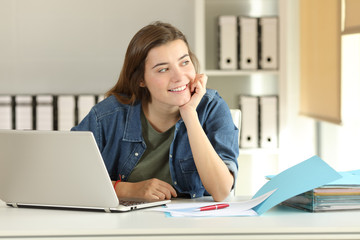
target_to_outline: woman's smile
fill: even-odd
[[[168,90],[168,91],[173,92],[182,92],[187,88],[188,84],[178,87]]]

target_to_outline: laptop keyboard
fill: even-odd
[[[146,203],[146,201],[142,201],[128,200],[119,200],[119,204],[126,206],[132,206]]]

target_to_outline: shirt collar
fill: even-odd
[[[143,140],[142,133],[141,120],[140,115],[142,110],[140,102],[137,102],[133,105],[129,105],[128,104],[129,108],[126,118],[126,122],[124,130],[123,140],[125,141],[134,142],[142,142]],[[180,119],[176,124],[177,128],[178,127],[183,123],[183,119],[181,117]]]

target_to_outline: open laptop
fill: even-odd
[[[79,209],[102,210],[108,212],[127,211],[163,205],[171,201],[169,200],[149,202],[143,201],[127,201],[121,205],[116,194],[95,140],[91,132],[45,131],[0,130],[0,197],[8,206],[19,207],[47,207]]]

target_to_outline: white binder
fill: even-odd
[[[260,148],[278,148],[278,100],[277,96],[265,96],[260,98],[259,102],[260,106]]]
[[[74,125],[75,127],[75,97],[72,95],[66,96],[68,95],[62,95],[58,97],[58,130],[63,131],[69,131]]]
[[[36,130],[53,130],[53,97],[50,95],[38,95],[40,96],[36,96]]]
[[[78,99],[78,114],[79,124],[83,118],[89,113],[91,109],[95,104],[95,96],[93,95],[80,95]]]
[[[258,18],[243,17],[241,15],[239,18],[239,45],[240,49],[239,54],[239,68],[247,70],[253,70],[258,68]]]
[[[0,96],[0,129],[12,129],[12,106],[11,101],[12,103],[11,96],[6,95],[4,96]]]
[[[33,129],[33,125],[32,96],[16,96],[15,98],[16,103],[15,118],[16,129],[23,130],[31,130]]]
[[[260,55],[259,64],[261,69],[278,69],[278,17],[264,17],[259,20],[261,38],[260,39]]]
[[[258,144],[259,138],[259,124],[258,97],[254,96],[240,96],[240,106],[242,119],[241,123],[240,146],[242,148],[256,148],[260,145]]]
[[[224,16],[219,16],[218,22],[219,26],[219,68],[225,70],[233,70],[237,69],[237,61],[238,63],[237,56],[237,16],[228,15]]]

